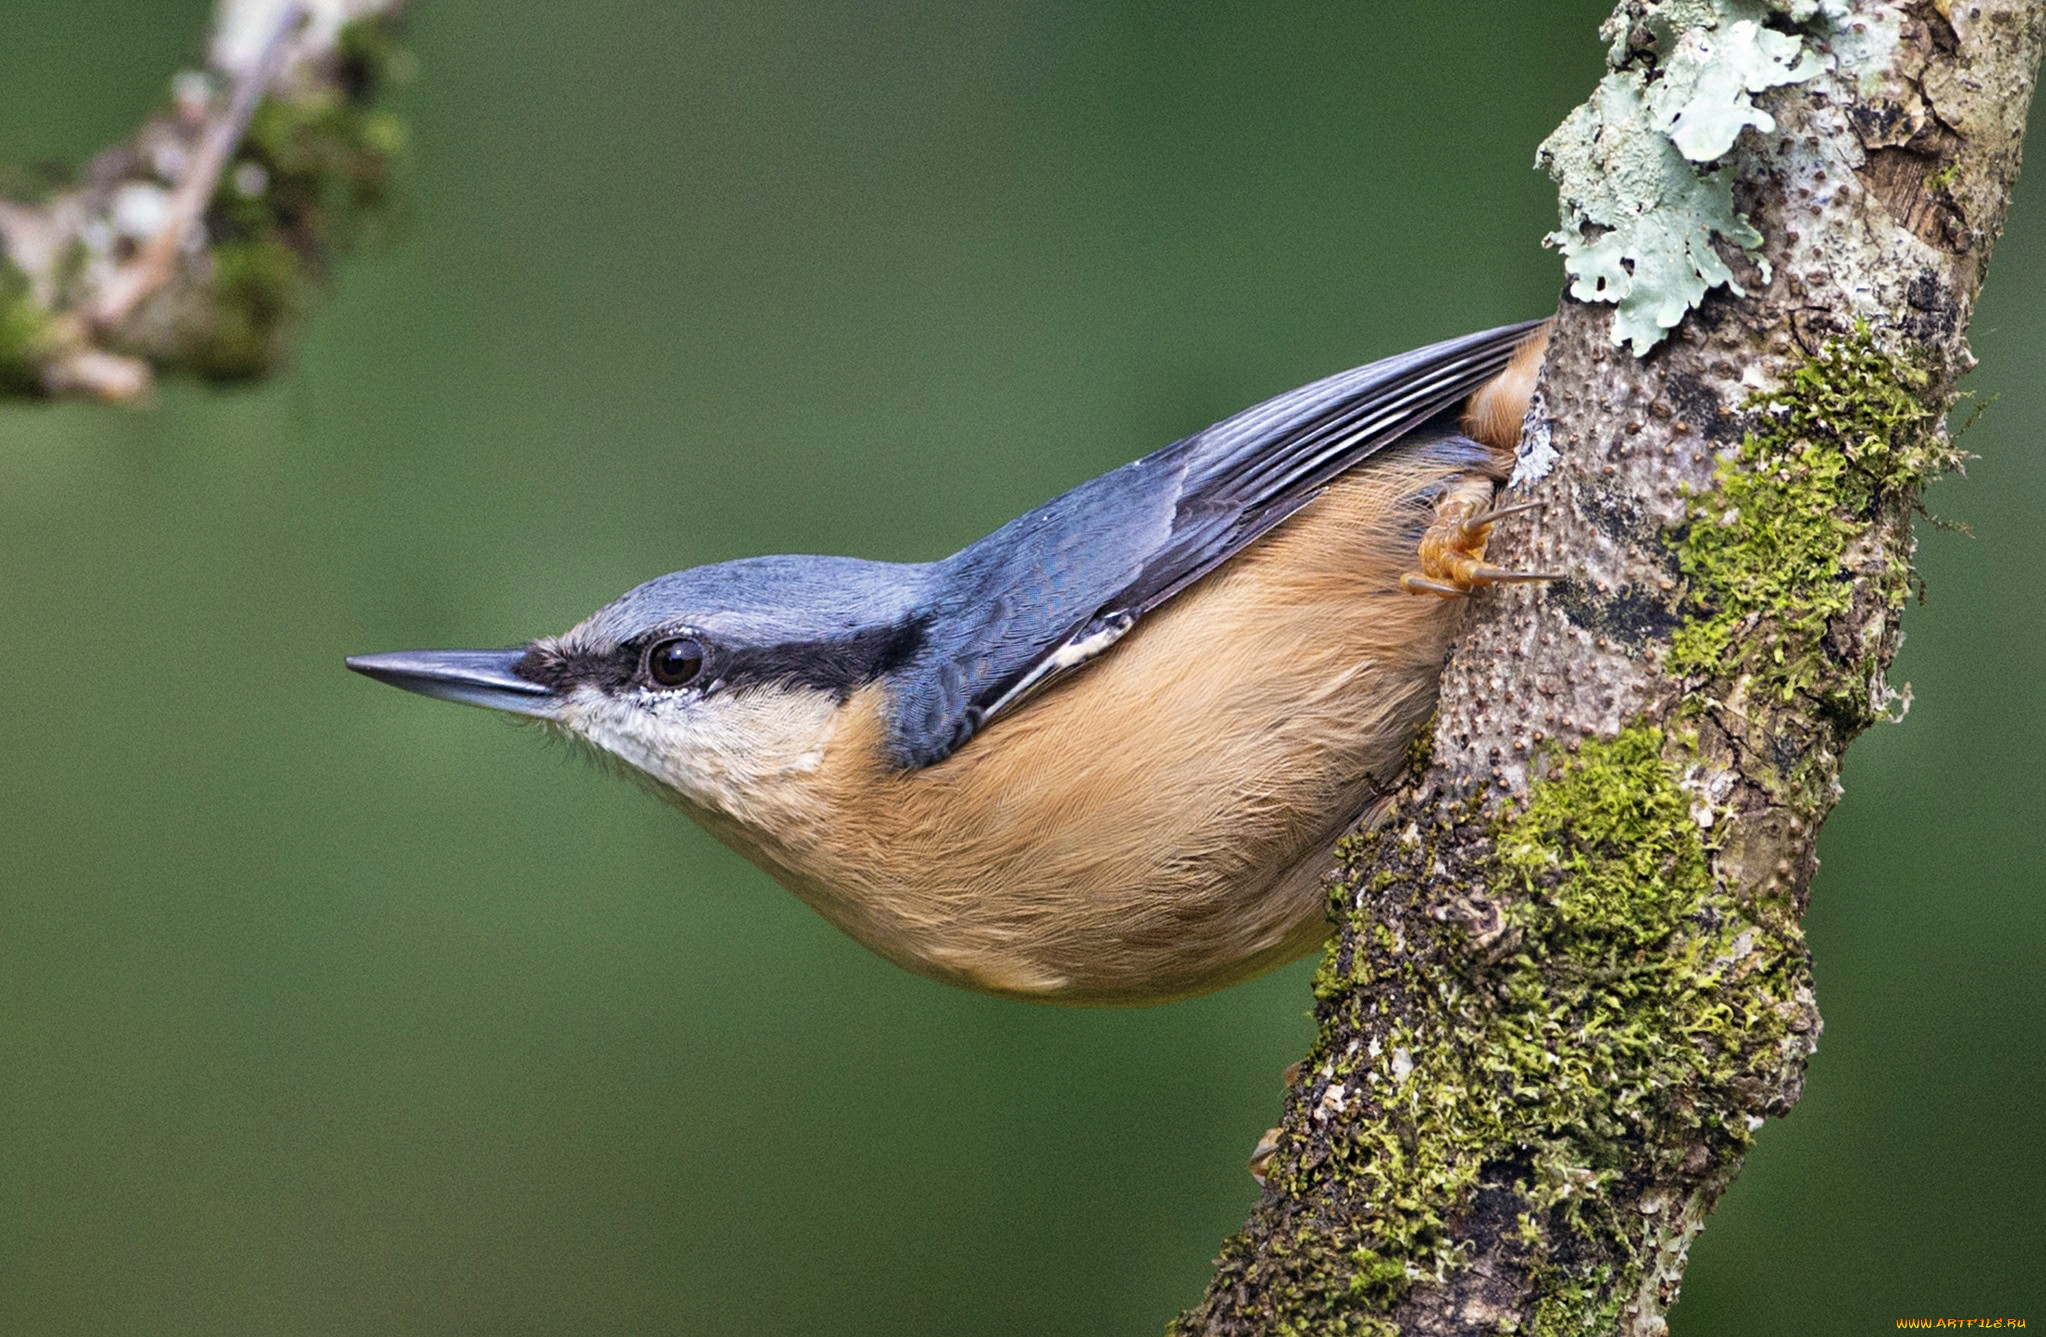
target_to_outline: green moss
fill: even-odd
[[[0,252],[0,396],[43,394],[42,369],[51,347],[50,315],[34,298],[26,275]]]
[[[1616,1329],[1628,1303],[1671,1296],[1661,1250],[1686,1234],[1745,1150],[1762,1115],[1785,1108],[1812,1037],[1808,960],[1790,893],[1774,878],[1755,889],[1716,869],[1713,838],[1728,834],[1731,869],[1776,865],[1781,835],[1766,813],[1725,821],[1688,778],[1707,769],[1696,738],[1643,724],[1536,758],[1525,801],[1500,812],[1475,797],[1407,796],[1388,824],[1341,847],[1347,875],[1331,890],[1330,913],[1345,930],[1315,976],[1322,1039],[1268,1175],[1278,1191],[1225,1253],[1211,1308],[1257,1296],[1247,1330],[1350,1333],[1381,1332],[1417,1283],[1455,1282],[1473,1248],[1526,1275],[1536,1287],[1528,1331],[1555,1335]],[[1839,741],[1868,722],[1881,652],[1882,611],[1907,597],[1910,575],[1898,528],[1922,485],[1959,458],[1928,405],[1936,390],[1929,370],[1883,350],[1865,327],[1823,346],[1774,391],[1749,403],[1756,420],[1671,539],[1688,584],[1670,667],[1692,681],[1691,716],[1716,757],[1733,747],[1754,761],[1743,770],[1794,818],[1816,820],[1827,803]]]
[[[389,201],[395,162],[406,146],[402,125],[394,118],[340,92],[324,90],[304,97],[265,100],[251,121],[238,161],[261,167],[266,187],[254,196],[244,196],[233,186],[233,172],[213,204],[238,226],[255,232],[272,227],[308,247],[313,243],[328,249],[347,243],[365,220]]]
[[[168,359],[180,369],[213,380],[238,380],[273,371],[288,344],[291,326],[339,255],[355,244],[367,228],[390,211],[406,139],[400,122],[373,105],[394,56],[392,22],[379,18],[348,25],[339,36],[337,85],[261,102],[208,210],[208,230],[216,240],[210,296],[217,309],[206,313],[204,327]]]
[[[1687,527],[1673,541],[1688,583],[1691,618],[1673,637],[1672,666],[1678,673],[1724,679],[1748,676],[1771,698],[1786,703],[1813,693],[1858,716],[1859,683],[1843,684],[1824,647],[1829,622],[1848,610],[1854,589],[1845,563],[1852,543],[1876,523],[1883,509],[1955,463],[1956,451],[1935,431],[1935,415],[1921,400],[1931,378],[1925,370],[1877,347],[1865,325],[1850,338],[1830,341],[1795,372],[1781,389],[1750,402],[1763,419],[1716,468],[1713,490],[1691,499]],[[1908,589],[1908,570],[1900,556],[1886,574],[1885,595],[1900,605]]]
[[[276,238],[216,245],[212,255],[213,271],[206,308],[209,323],[203,337],[190,344],[184,368],[210,380],[235,380],[261,376],[278,362],[290,323],[301,308],[303,297],[299,258]]]
[[[1316,975],[1322,1042],[1269,1173],[1279,1191],[1222,1263],[1255,1283],[1263,1330],[1375,1332],[1418,1282],[1453,1281],[1473,1247],[1524,1273],[1536,1286],[1528,1330],[1542,1335],[1614,1330],[1629,1302],[1669,1290],[1658,1261],[1744,1152],[1761,1115],[1784,1108],[1811,1040],[1808,959],[1790,896],[1775,879],[1754,890],[1715,870],[1710,834],[1738,837],[1725,856],[1735,868],[1779,858],[1772,825],[1721,820],[1687,778],[1704,770],[1697,740],[1643,724],[1537,758],[1524,802],[1498,813],[1476,798],[1408,797],[1387,825],[1342,847],[1348,875],[1331,891],[1330,913],[1346,929]],[[1805,820],[1822,813],[1839,740],[1868,722],[1882,626],[1868,616],[1907,597],[1911,574],[1897,528],[1922,485],[1958,459],[1932,411],[1933,375],[1878,346],[1866,326],[1819,349],[1777,390],[1748,404],[1756,420],[1671,539],[1688,584],[1670,666],[1699,689],[1689,703],[1717,756],[1730,746],[1757,760],[1744,773]],[[1706,713],[1711,698],[1738,696],[1738,709]],[[1875,577],[1876,605],[1856,582]]]
[[[1416,1280],[1453,1274],[1473,1216],[1506,1213],[1491,1229],[1516,1240],[1541,1287],[1550,1330],[1568,1333],[1639,1286],[1650,1225],[1614,1182],[1643,1176],[1670,1183],[1701,1143],[1715,1163],[1747,1146],[1756,1092],[1776,1089],[1790,1044],[1805,953],[1794,918],[1750,905],[1716,883],[1682,771],[1692,744],[1643,725],[1546,760],[1523,808],[1492,820],[1471,804],[1441,812],[1436,829],[1381,830],[1350,845],[1351,887],[1336,900],[1352,931],[1316,981],[1324,1003],[1322,1034],[1371,1037],[1343,1051],[1311,1055],[1310,1107],[1329,1128],[1325,1159],[1282,1152],[1274,1167],[1290,1201],[1344,1203],[1258,1263],[1278,1320],[1315,1332],[1371,1332]],[[1444,867],[1471,844],[1471,823],[1490,825],[1492,855],[1473,867]],[[1356,891],[1358,869],[1378,870]]]
[[[1623,1296],[1613,1288],[1610,1268],[1600,1268],[1590,1278],[1552,1279],[1535,1304],[1529,1326],[1530,1337],[1580,1337],[1584,1334],[1618,1331]]]

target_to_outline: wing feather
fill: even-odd
[[[946,600],[930,623],[951,633],[928,647],[932,657],[899,680],[894,750],[905,765],[924,766],[946,757],[992,719],[1106,651],[1137,622],[1313,500],[1330,482],[1383,448],[1456,410],[1473,390],[1500,371],[1540,322],[1525,322],[1446,341],[1344,372],[1274,398],[1063,494],[944,562]]]

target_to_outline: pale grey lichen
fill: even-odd
[[[1713,244],[1717,238],[1733,243],[1769,272],[1757,252],[1763,237],[1732,203],[1733,170],[1718,164],[1745,129],[1774,130],[1775,120],[1752,100],[1762,90],[1811,79],[1825,63],[1798,35],[1767,27],[1771,11],[1758,0],[1667,0],[1647,6],[1637,22],[1609,32],[1611,70],[1589,101],[1575,109],[1540,148],[1537,162],[1560,184],[1561,227],[1546,240],[1563,251],[1574,298],[1615,304],[1612,339],[1642,357],[1715,286],[1745,295]],[[1828,0],[1791,0],[1791,8],[1808,18],[1821,15]]]
[[[1741,19],[1719,28],[1693,28],[1683,32],[1648,97],[1657,123],[1687,160],[1708,164],[1730,152],[1741,129],[1751,125],[1765,132],[1776,129],[1774,118],[1754,104],[1750,95],[1774,86],[1805,81],[1821,69],[1817,54],[1805,49],[1800,37],[1771,30],[1752,19]]]
[[[1717,235],[1751,252],[1763,237],[1733,205],[1731,169],[1696,172],[1661,127],[1637,76],[1615,72],[1605,77],[1591,100],[1576,109],[1542,147],[1538,161],[1560,182],[1565,206],[1564,226],[1546,240],[1563,250],[1571,295],[1580,301],[1615,303],[1612,342],[1630,344],[1638,357],[1646,354],[1711,288],[1722,285],[1744,294],[1712,243]]]
[[[1509,488],[1525,488],[1547,476],[1561,456],[1553,443],[1547,415],[1541,414],[1536,416],[1523,433],[1516,451],[1516,462],[1509,481]]]
[[[1851,0],[1770,0],[1770,7],[1789,18],[1793,24],[1824,31],[1835,71],[1850,80],[1863,96],[1879,93],[1893,50],[1901,39],[1904,16],[1899,5],[1864,5],[1857,11]],[[1949,0],[1935,0],[1935,6],[1943,16],[1951,7]]]

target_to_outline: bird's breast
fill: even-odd
[[[1432,493],[1453,471],[1421,449],[1397,451],[1353,471],[1292,520],[1142,622],[1109,652],[932,767],[902,772],[885,761],[887,687],[869,685],[815,729],[815,766],[747,792],[747,809],[697,814],[866,946],[914,970],[984,991],[1079,1003],[1149,1003],[1220,987],[1312,950],[1326,934],[1322,872],[1329,848],[1401,766],[1407,744],[1427,716],[1462,603],[1401,593]]]

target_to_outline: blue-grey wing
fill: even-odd
[[[920,767],[944,759],[993,718],[1107,649],[1142,618],[1307,504],[1330,482],[1377,451],[1460,407],[1467,394],[1501,370],[1538,322],[1527,322],[1450,340],[1347,371],[1274,398],[1069,491],[941,563],[944,606],[931,609],[932,638],[909,671],[897,678],[892,748],[901,764]]]

